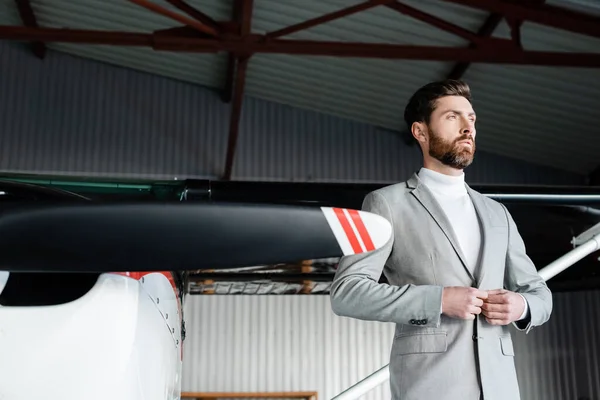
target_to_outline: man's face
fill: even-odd
[[[475,144],[475,113],[469,101],[461,96],[449,96],[438,99],[436,108],[431,115],[429,125],[427,126],[429,134],[429,155],[444,164],[453,168],[462,170],[472,163],[476,147]]]

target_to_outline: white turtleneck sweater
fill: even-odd
[[[435,198],[440,205],[449,221],[459,243],[461,249],[466,259],[467,266],[473,274],[479,262],[481,243],[481,230],[479,221],[473,204],[465,186],[464,173],[458,176],[452,176],[443,174],[423,167],[419,172],[419,177],[423,183],[433,194]]]
[[[459,243],[459,245],[466,259],[467,266],[473,273],[478,265],[480,260],[482,236],[481,233],[481,226],[474,206],[465,186],[465,177],[464,173],[458,176],[452,176],[444,174],[425,168],[421,168],[418,174],[420,179],[423,183],[432,193],[444,212],[449,221]],[[525,304],[525,308],[523,313],[519,319],[523,319],[527,315],[528,309],[527,300],[521,295]]]

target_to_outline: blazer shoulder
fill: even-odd
[[[402,182],[379,188],[368,193],[363,200],[362,209],[384,215],[390,219],[391,219],[394,212],[393,210],[397,208],[407,189],[406,183]]]
[[[409,190],[406,182],[399,182],[401,183],[392,184],[375,190],[369,193],[367,196],[380,196],[384,198],[388,202],[392,203],[396,202],[407,193],[409,192]]]

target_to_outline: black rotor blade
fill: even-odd
[[[15,272],[100,272],[217,269],[262,264],[269,264],[341,256],[343,252],[338,241],[340,232],[334,233],[321,208],[266,205],[200,204],[85,204],[22,208],[3,214],[0,218],[0,269]]]

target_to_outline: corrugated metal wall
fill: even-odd
[[[517,366],[523,400],[557,400],[600,399],[600,290],[591,292],[559,293],[554,294],[554,308],[551,320],[544,326],[533,330],[526,336],[515,333],[515,350],[517,354]]]
[[[219,178],[223,173],[227,141],[230,106],[220,101],[218,93],[202,87],[50,51],[44,61],[37,60],[27,47],[9,42],[0,43],[0,172],[11,172],[164,179],[185,178]],[[232,178],[245,180],[326,181],[367,181],[390,182],[403,180],[419,166],[420,154],[415,147],[406,147],[396,133],[364,124],[246,97],[242,118],[237,154]],[[583,178],[574,174],[515,161],[480,151],[474,164],[468,171],[467,180],[472,183],[580,184]],[[400,124],[402,111],[399,105],[398,118]]]
[[[187,337],[184,347],[183,391],[318,391],[319,399],[327,400],[389,362],[389,352],[393,335],[393,324],[366,322],[337,316],[331,312],[328,296],[203,296],[189,296],[185,311],[187,319]],[[554,311],[550,321],[544,326],[533,330],[527,335],[513,330],[517,367],[523,400],[577,400],[581,398],[598,399],[600,394],[600,292],[554,293]],[[389,386],[385,383],[362,398],[372,400],[390,399]]]
[[[200,391],[204,392],[221,391],[317,391],[320,400],[327,400],[371,373],[388,363],[393,333],[393,325],[388,323],[367,322],[337,316],[330,311],[329,296],[282,295],[278,296],[218,296],[201,295],[188,297],[185,311],[187,339],[184,344],[184,362],[183,391]],[[389,399],[389,388],[383,385],[364,399]]]

